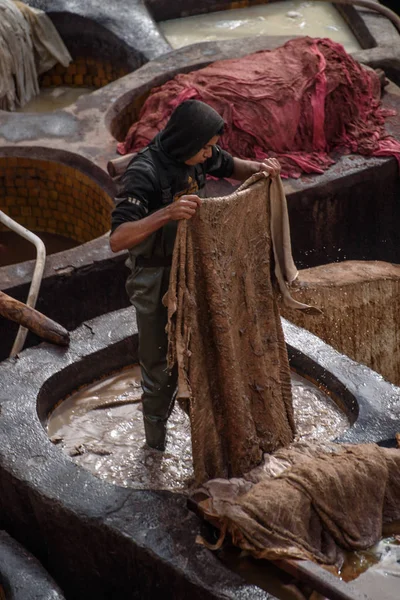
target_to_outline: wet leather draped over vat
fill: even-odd
[[[394,112],[382,109],[379,77],[373,70],[365,68],[348,55],[341,45],[328,39],[306,38],[293,39],[277,49],[261,51],[239,59],[218,61],[200,70],[178,75],[160,87],[154,89],[142,108],[139,119],[130,129],[125,141],[118,145],[118,151],[122,154],[138,150],[147,144],[165,125],[174,108],[183,101],[191,98],[201,100],[213,107],[223,118],[226,123],[225,131],[221,138],[221,146],[239,158],[254,158],[261,160],[267,156],[279,156],[284,176],[297,177],[304,173],[321,173],[331,166],[336,158],[329,153],[357,153],[368,156],[400,156],[400,143],[386,133],[384,127],[385,118]]]
[[[327,444],[323,446],[304,443],[298,443],[289,448],[280,449],[272,456],[265,455],[263,465],[246,474],[244,478],[231,480],[213,480],[204,485],[200,490],[208,497],[199,503],[200,512],[206,519],[221,529],[220,546],[227,532],[231,534],[234,544],[260,558],[270,559],[289,558],[309,559],[340,568],[344,559],[344,551],[366,550],[380,540],[384,526],[399,520],[400,516],[400,450],[381,448],[374,444],[344,445]]]
[[[179,223],[173,258],[169,290],[165,301],[168,305],[169,363],[179,363],[178,398],[187,400],[191,424],[193,458],[195,477],[198,483],[214,477],[240,476],[259,463],[264,452],[271,452],[293,441],[294,428],[290,373],[277,302],[279,288],[285,301],[292,306],[311,311],[308,306],[295,302],[290,296],[287,284],[295,279],[297,271],[292,259],[286,201],[280,178],[271,179],[261,173],[252,177],[231,196],[205,200],[194,218]]]

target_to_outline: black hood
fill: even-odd
[[[178,106],[172,114],[164,130],[157,136],[164,151],[178,161],[183,162],[196,155],[207,143],[211,138],[219,134],[224,126],[224,122],[221,116],[212,108],[208,105],[198,100],[187,100]]]

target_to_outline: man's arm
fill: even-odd
[[[117,252],[134,247],[146,239],[153,233],[165,225],[170,221],[185,219],[190,219],[195,213],[201,203],[201,199],[195,195],[183,196],[177,201],[145,217],[138,220],[123,223],[117,227],[111,235],[109,241],[112,252]]]
[[[236,157],[233,158],[234,166],[233,172],[230,178],[240,181],[244,181],[252,175],[260,171],[265,171],[269,173],[271,177],[275,177],[280,173],[281,169],[280,165],[277,159],[274,158],[266,159],[262,162],[240,159]]]

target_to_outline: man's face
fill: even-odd
[[[214,145],[218,142],[220,136],[215,136],[210,139],[207,143],[196,155],[185,161],[185,164],[192,166],[203,163],[212,156],[212,149]]]

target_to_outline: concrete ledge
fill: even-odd
[[[3,587],[7,598],[14,600],[63,600],[65,598],[60,589],[47,573],[39,562],[5,532],[0,530],[0,583]]]

